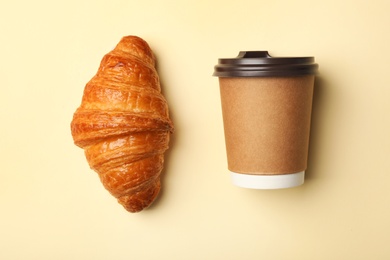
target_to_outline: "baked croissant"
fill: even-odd
[[[172,121],[170,120],[167,102],[161,93],[159,77],[155,68],[156,62],[153,52],[144,40],[135,36],[127,36],[122,38],[115,48],[103,57],[99,68],[95,76],[86,84],[80,107],[75,111],[71,125],[71,132],[75,144],[84,149],[87,160],[91,168],[97,172],[103,185],[118,201],[128,212],[138,212],[152,204],[160,190],[160,175],[163,168],[164,158],[164,153],[168,148],[170,135],[174,129]]]

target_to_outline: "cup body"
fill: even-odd
[[[268,189],[286,188],[301,185],[304,181],[304,172],[307,166],[313,91],[315,77],[313,73],[306,73],[302,75],[256,76],[245,77],[229,76],[219,77],[219,81],[224,129],[228,167],[234,184],[247,188]]]

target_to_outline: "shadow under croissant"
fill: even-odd
[[[165,151],[164,156],[164,167],[160,175],[161,188],[160,189],[159,193],[156,198],[151,205],[143,210],[144,211],[154,210],[154,209],[158,207],[160,203],[163,198],[165,191],[165,187],[166,187],[165,183],[165,179],[170,177],[169,176],[169,167],[172,161],[172,151],[175,145],[177,137],[176,131],[176,127],[175,130],[170,136],[169,147],[169,149]],[[172,115],[170,112],[170,117],[173,122],[175,122],[173,118],[172,119]]]
[[[167,100],[169,111],[169,116],[174,126],[174,132],[170,134],[169,149],[165,151],[164,156],[164,167],[160,175],[160,177],[161,187],[158,195],[151,205],[143,210],[144,211],[152,210],[158,207],[160,203],[163,198],[165,190],[165,179],[170,177],[169,176],[169,167],[172,160],[171,158],[172,156],[172,150],[174,149],[177,138],[177,124],[175,124],[175,119],[174,114],[172,111],[171,106],[169,106],[170,102]],[[160,73],[159,72],[159,64],[158,59],[156,54],[155,52],[156,62],[156,69],[158,73],[160,79],[161,93],[165,98],[167,97],[165,93],[166,92],[167,92],[162,81],[163,81]]]
[[[172,133],[170,139],[169,146],[170,148],[165,152],[164,157],[164,167],[160,175],[161,188],[159,193],[154,201],[149,207],[144,209],[143,211],[148,211],[158,207],[162,201],[163,200],[166,186],[165,183],[166,178],[169,178],[169,166],[171,161],[172,147],[174,147],[174,142],[175,144],[176,137],[175,133]]]
[[[169,149],[164,152],[164,166],[160,175],[160,190],[156,198],[149,206],[150,207],[145,208],[141,211],[151,211],[159,207],[164,196],[166,186],[165,183],[166,178],[169,178],[170,166],[172,159],[172,152],[175,146],[176,141],[178,137],[177,132],[177,124],[175,124],[175,120],[170,104],[169,100],[167,100],[170,118],[173,123],[175,129],[173,133],[170,134]],[[166,92],[170,91],[164,87],[162,76],[160,72],[159,65],[159,60],[156,53],[154,51],[155,61],[156,61],[155,66],[157,73],[159,76],[160,85],[161,89],[161,93],[165,99],[167,97]],[[152,47],[153,50],[153,46]]]

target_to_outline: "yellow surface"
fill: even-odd
[[[389,52],[390,1],[379,1],[318,1],[300,0],[260,1],[254,0],[232,1],[95,1],[63,1],[5,1],[0,7],[0,121],[1,125],[0,148],[0,259],[304,259],[389,259],[390,209],[390,104]],[[73,145],[69,125],[74,111],[79,104],[85,83],[94,75],[103,55],[113,48],[122,35],[136,34],[147,40],[158,57],[159,71],[176,129],[166,161],[162,193],[152,208],[138,214],[127,213],[103,188],[94,172],[89,169],[82,150]],[[227,172],[218,82],[211,74],[218,58],[235,57],[240,50],[268,50],[273,56],[314,56],[321,67],[315,90],[312,132],[306,183],[299,188],[271,191],[242,189],[232,185]]]

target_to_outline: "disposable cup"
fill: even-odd
[[[238,186],[256,189],[274,189],[294,187],[303,184],[305,172],[307,165],[314,80],[318,66],[312,57],[278,58],[273,58],[265,50],[255,52],[242,52],[234,59],[219,59],[219,64],[215,66],[214,76],[219,77],[219,81],[228,167],[233,183]]]

